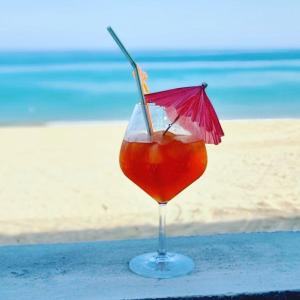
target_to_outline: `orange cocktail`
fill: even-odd
[[[201,140],[196,140],[191,137],[183,135],[177,135],[168,131],[165,135],[162,130],[153,134],[151,142],[137,142],[124,140],[121,147],[120,156],[120,165],[122,170],[126,176],[146,192],[159,203],[166,203],[201,176],[205,170],[207,163],[207,157],[205,143]]]
[[[130,260],[129,267],[133,272],[139,275],[152,278],[171,278],[188,274],[194,269],[194,263],[192,259],[184,255],[167,251],[165,241],[166,205],[170,200],[202,175],[206,168],[207,158],[205,143],[214,144],[219,144],[224,133],[214,109],[205,91],[207,84],[203,82],[201,85],[175,88],[158,92],[150,93],[146,83],[147,76],[137,65],[111,27],[107,27],[109,32],[128,60],[133,68],[139,93],[140,104],[136,105],[127,128],[121,148],[119,160],[121,168],[124,174],[159,203],[159,240],[157,252],[146,253],[137,256]]]

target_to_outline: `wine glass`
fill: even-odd
[[[205,143],[201,140],[179,126],[176,122],[172,124],[163,108],[152,104],[147,104],[147,109],[151,118],[152,129],[150,135],[146,125],[144,104],[136,104],[128,125],[121,147],[119,160],[121,169],[126,176],[154,199],[159,205],[159,234],[158,251],[139,255],[131,260],[129,264],[130,269],[135,273],[145,277],[158,278],[170,278],[184,275],[191,272],[194,267],[194,263],[192,259],[184,255],[166,251],[166,245],[165,227],[166,219],[166,204],[179,193],[202,175],[206,168],[207,162],[207,157]]]

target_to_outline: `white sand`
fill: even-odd
[[[125,127],[124,123],[104,123],[87,126],[65,125],[45,127],[0,127],[0,244],[72,241],[146,237],[156,235],[157,215],[157,204],[122,174],[118,164],[118,154]],[[168,232],[172,235],[189,235],[206,233],[272,230],[300,230],[300,120],[252,120],[248,121],[222,121],[226,136],[220,146],[208,145],[208,167],[202,178],[193,184],[168,204]]]

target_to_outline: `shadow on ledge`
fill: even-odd
[[[34,233],[30,232],[17,235],[12,235],[0,234],[0,245],[32,244],[43,243],[81,242],[86,241],[113,240],[152,238],[157,236],[157,227],[148,225],[124,226],[107,229],[107,228],[86,229],[82,230],[44,232]],[[234,222],[200,223],[171,224],[167,225],[167,236],[186,236],[231,233],[235,233],[246,232],[244,233],[255,232],[294,231],[300,231],[300,216],[287,218],[277,217],[263,219],[232,221]],[[62,222],[67,223],[67,219]],[[300,295],[298,299],[300,300]]]
[[[280,292],[274,292],[259,294],[244,295],[226,296],[201,296],[183,297],[155,298],[151,298],[135,299],[138,300],[299,300],[300,298],[300,291],[284,291]]]

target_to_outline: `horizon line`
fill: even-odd
[[[210,51],[215,53],[222,52],[243,52],[247,53],[256,52],[266,52],[275,51],[279,52],[292,51],[296,51],[294,52],[300,51],[300,47],[284,47],[278,48],[272,47],[259,48],[133,48],[129,51],[140,52],[175,52],[199,52],[205,54],[209,54]],[[7,53],[20,53],[20,52],[24,53],[29,52],[27,53],[42,52],[80,52],[115,53],[120,53],[119,49],[115,48],[77,48],[18,48],[0,49],[0,54]]]

